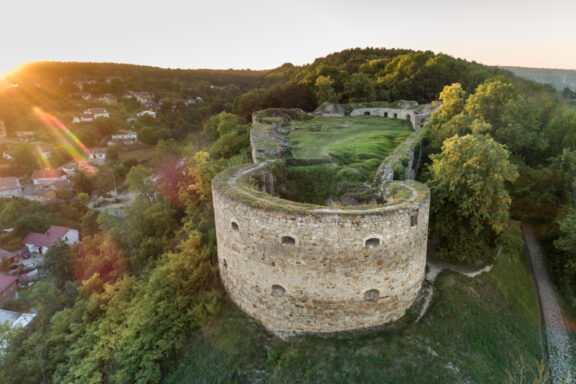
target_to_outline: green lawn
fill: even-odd
[[[451,272],[443,272],[436,280],[434,297],[430,310],[419,323],[414,323],[415,315],[411,314],[392,325],[368,332],[344,334],[330,337],[297,337],[284,341],[271,335],[256,321],[249,318],[228,301],[224,304],[222,313],[192,337],[165,382],[169,384],[184,383],[463,383],[507,383],[509,374],[517,371],[517,366],[522,360],[531,371],[542,358],[539,338],[540,312],[531,277],[522,252],[521,244],[518,240],[513,250],[503,251],[493,271],[473,279]],[[532,373],[528,373],[525,382],[530,383]]]
[[[125,151],[119,151],[119,159],[124,160],[132,159],[136,159],[139,163],[145,162],[151,159],[156,155],[157,151],[157,146],[147,146],[145,147],[140,147],[137,149]]]
[[[380,164],[393,150],[413,133],[411,126],[407,121],[375,117],[359,116],[355,117],[319,117],[306,121],[295,121],[290,124],[299,128],[289,135],[289,141],[294,150],[295,157],[299,159],[330,159],[341,166],[350,166],[361,170],[372,176]]]

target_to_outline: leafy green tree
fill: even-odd
[[[339,98],[333,87],[334,82],[330,76],[325,76],[321,75],[316,78],[316,81],[314,85],[316,97],[318,104],[321,104],[325,102],[334,103],[338,102]]]
[[[571,209],[567,215],[558,221],[559,228],[561,235],[554,243],[556,248],[563,252],[563,256],[559,262],[561,266],[560,276],[563,287],[572,295],[576,290],[576,209]]]
[[[153,181],[153,171],[152,169],[142,165],[138,165],[131,168],[126,177],[126,183],[131,191],[131,192],[136,193],[144,197],[149,201],[153,201],[155,198],[155,193]]]
[[[473,117],[491,124],[495,131],[499,129],[502,125],[501,117],[508,102],[516,98],[518,94],[514,85],[506,81],[492,79],[481,84],[477,87],[476,92],[469,96],[465,108],[466,113]]]
[[[455,136],[445,141],[440,154],[431,156],[432,162],[430,168],[432,179],[428,182],[432,196],[431,210],[433,217],[432,235],[440,242],[439,255],[449,260],[461,262],[491,261],[494,255],[491,251],[499,234],[501,234],[508,222],[509,216],[510,197],[504,183],[515,180],[519,174],[509,160],[509,154],[505,147],[486,135],[467,135],[463,137]]]
[[[45,260],[45,267],[54,279],[58,287],[63,288],[66,282],[72,280],[71,267],[71,250],[69,246],[63,242],[59,241],[50,247],[46,253],[44,260]]]
[[[367,74],[363,73],[355,73],[350,76],[349,80],[345,83],[345,93],[348,97],[350,102],[371,101],[375,100],[376,96],[376,91],[375,82]]]

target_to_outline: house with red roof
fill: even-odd
[[[0,276],[0,305],[1,305],[17,296],[17,285],[18,277],[14,276],[2,275],[4,276]]]
[[[79,241],[79,234],[77,230],[66,227],[52,225],[45,234],[31,232],[24,238],[23,242],[30,253],[44,255],[50,246],[61,240],[65,243],[71,245],[77,244]]]
[[[66,174],[60,169],[47,169],[43,170],[35,170],[32,175],[33,185],[50,185],[57,181],[66,180]]]
[[[0,197],[4,198],[17,197],[22,196],[22,187],[19,181],[16,177],[0,177]]]

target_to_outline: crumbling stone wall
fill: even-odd
[[[328,208],[291,202],[253,191],[243,182],[237,181],[264,165],[260,163],[249,168],[242,166],[231,168],[216,177],[213,182],[213,196],[218,246],[218,256],[221,278],[230,297],[245,312],[258,319],[270,330],[278,334],[309,333],[329,333],[377,326],[402,317],[415,300],[424,279],[429,205],[429,190],[423,185],[410,180],[402,184],[412,192],[412,196],[404,202],[391,206],[377,206],[365,209]]]

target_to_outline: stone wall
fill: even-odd
[[[429,192],[426,187],[413,181],[402,183],[413,195],[405,201],[391,206],[377,206],[365,209],[349,208],[330,208],[290,202],[252,190],[247,180],[250,174],[266,165],[262,163],[251,166],[240,166],[228,169],[213,180],[213,196],[218,246],[218,256],[221,278],[231,299],[245,312],[258,319],[270,330],[278,334],[309,333],[327,333],[377,326],[402,317],[415,300],[424,279],[429,205]]]

